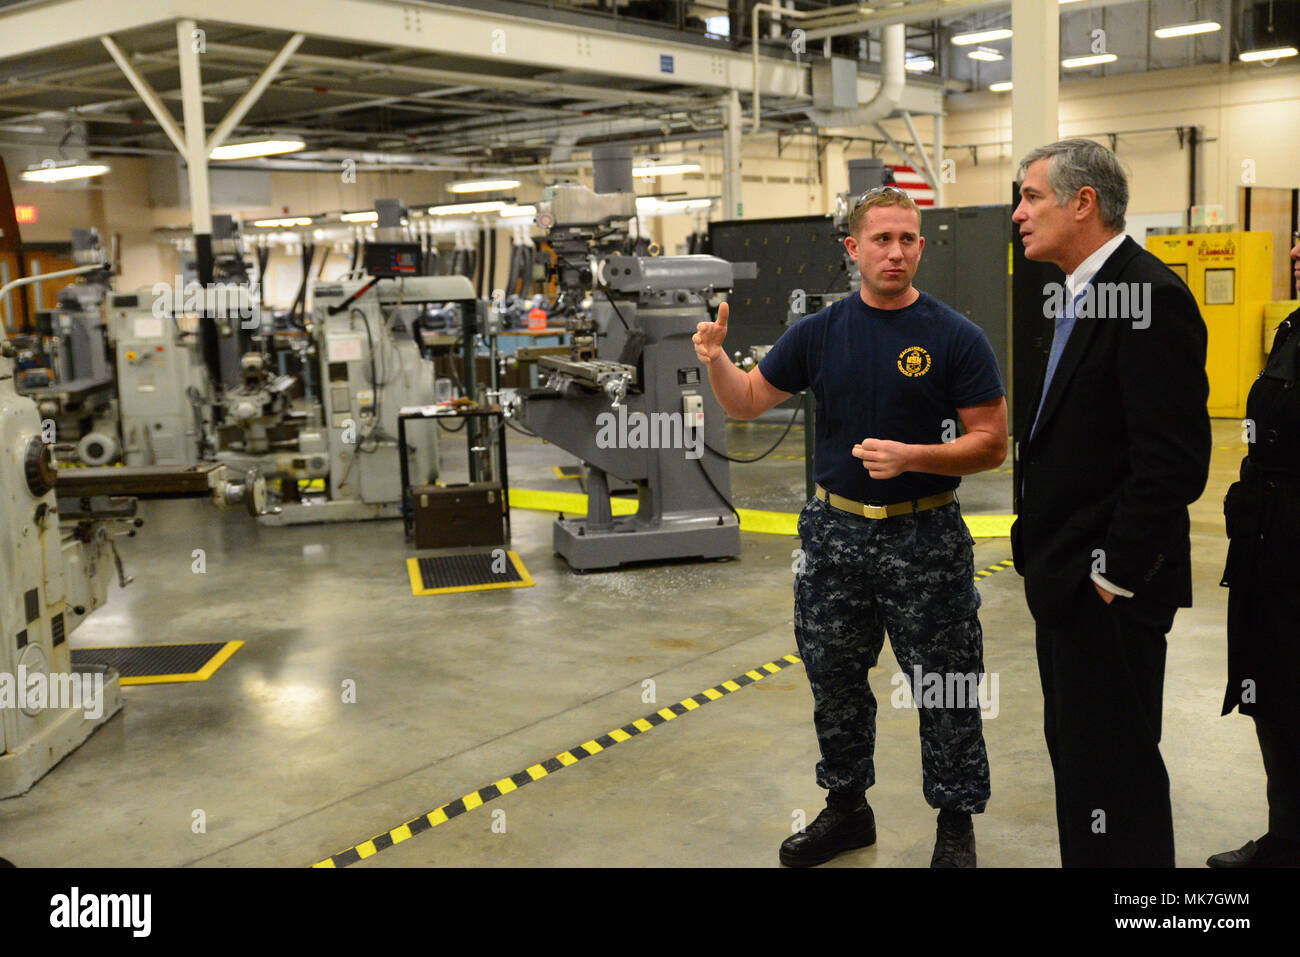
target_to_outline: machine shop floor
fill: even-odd
[[[0,853],[22,866],[307,866],[597,736],[794,651],[790,628],[793,538],[745,533],[740,561],[636,568],[578,576],[551,555],[549,513],[515,511],[514,544],[537,583],[533,588],[418,598],[411,596],[399,522],[274,528],[193,500],[145,503],[146,526],[120,547],[133,582],[71,636],[75,646],[242,639],[246,645],[206,683],[125,688],[125,709],[23,797],[0,802]],[[811,819],[821,807],[809,693],[802,666],[794,665],[369,857],[356,866],[478,865],[771,866],[798,809]],[[1192,513],[1197,608],[1180,612],[1171,638],[1166,681],[1164,751],[1172,779],[1180,865],[1199,866],[1210,853],[1237,846],[1265,830],[1264,777],[1250,720],[1218,717],[1224,674],[1221,499],[1242,454],[1235,422],[1217,422],[1210,487]],[[999,676],[998,713],[985,721],[993,778],[993,802],[976,824],[982,866],[1054,866],[1057,861],[1050,774],[1041,734],[1041,698],[1020,578],[1009,568],[981,580],[987,669]],[[879,844],[829,866],[925,866],[933,839],[934,815],[921,799],[916,714],[889,706],[895,662],[888,646],[872,679],[879,701],[878,785],[869,794],[879,822]],[[796,510],[803,484],[802,437],[796,426],[773,457],[731,469],[737,506]],[[576,490],[576,481],[555,479],[550,466],[574,461],[557,448],[510,433],[510,473],[516,487]],[[965,480],[961,497],[965,511],[1007,512],[1011,475],[1001,471]],[[732,454],[750,456],[772,444],[785,420],[729,428]],[[977,569],[1010,558],[1005,538],[977,542]],[[356,703],[342,702],[348,680],[355,681]],[[646,680],[654,681],[655,704],[643,701]],[[200,548],[207,571],[194,572]]]

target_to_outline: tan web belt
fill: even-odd
[[[871,505],[851,500],[829,492],[821,486],[816,485],[816,497],[826,502],[831,506],[844,512],[871,519],[881,519],[918,512],[943,506],[956,500],[954,492],[950,491],[922,498],[886,505]]]

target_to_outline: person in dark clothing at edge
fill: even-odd
[[[800,514],[801,555],[795,583],[794,633],[814,697],[814,723],[821,754],[816,782],[829,792],[825,808],[807,828],[784,840],[779,861],[797,867],[821,864],[843,851],[876,843],[875,819],[864,792],[875,783],[874,751],[877,704],[867,677],[882,649],[886,631],[919,710],[924,798],[939,812],[932,867],[975,867],[976,859],[972,815],[984,811],[991,789],[976,685],[984,669],[978,595],[974,586],[973,543],[954,496],[961,476],[995,468],[1005,460],[1008,438],[1005,393],[993,351],[978,325],[911,285],[924,247],[919,210],[909,196],[892,186],[864,192],[851,215],[845,247],[861,273],[861,290],[792,325],[754,369],[744,374],[723,351],[730,306],[721,304],[716,322],[701,322],[693,341],[723,410],[734,419],[751,419],[800,391],[812,388],[817,404],[814,462],[817,492]],[[954,694],[938,703],[917,685],[937,676]]]
[[[1227,714],[1235,708],[1254,719],[1267,779],[1268,831],[1261,839],[1247,842],[1242,848],[1214,855],[1206,863],[1215,868],[1300,867],[1300,387],[1300,310],[1294,311],[1279,327],[1265,366],[1248,394],[1245,428],[1249,448],[1240,470],[1240,480],[1230,487],[1224,501],[1225,525],[1230,544],[1221,585],[1229,587],[1227,627],[1228,679],[1222,713]],[[1290,253],[1296,278],[1300,282],[1300,235],[1296,233]]]
[[[1190,290],[1169,268],[1123,233],[1129,183],[1113,152],[1088,139],[1067,139],[1031,151],[1020,164],[1020,201],[1013,215],[1028,260],[1052,262],[1066,274],[1064,283],[1045,286],[1046,314],[1055,316],[1055,333],[1034,401],[1031,425],[1016,436],[1021,473],[1010,543],[1036,629],[1036,650],[1044,699],[1044,733],[1053,772],[1062,867],[1174,867],[1175,857],[1169,778],[1159,749],[1167,636],[1178,608],[1192,606],[1189,512],[1206,485],[1211,450],[1205,326]]]

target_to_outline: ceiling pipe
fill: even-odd
[[[822,128],[857,127],[870,125],[891,115],[898,105],[905,85],[905,24],[897,23],[882,28],[880,86],[871,100],[856,109],[843,111],[823,111],[805,108],[805,113],[815,125]]]

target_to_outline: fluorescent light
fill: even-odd
[[[1154,35],[1158,38],[1169,38],[1194,35],[1215,32],[1221,30],[1221,24],[1214,21],[1199,21],[1154,29]]]
[[[520,186],[520,181],[515,179],[482,179],[449,183],[447,189],[453,193],[487,192],[513,189]]]
[[[1013,89],[1013,85],[1012,81],[1003,81],[990,84],[988,88],[989,91],[997,93],[1009,92]]]
[[[377,211],[372,210],[358,212],[342,213],[340,218],[344,222],[348,222],[352,223],[359,222],[377,222],[378,218]]]
[[[501,217],[535,216],[537,212],[535,205],[505,205],[500,208],[499,213]]]
[[[1009,38],[1014,34],[1011,29],[1002,28],[954,35],[950,41],[956,45],[969,45]]]
[[[632,171],[634,176],[649,177],[695,172],[699,171],[702,167],[697,163],[677,163],[679,164],[647,165],[634,167]]]
[[[218,161],[246,159],[281,154],[303,150],[307,144],[299,139],[279,140],[274,139],[219,146],[210,152],[209,159]]]
[[[1268,49],[1249,51],[1240,54],[1239,59],[1245,62],[1254,62],[1263,60],[1296,56],[1298,51],[1295,47],[1281,47]]]
[[[311,225],[314,220],[310,217],[288,217],[284,218],[256,220],[251,224],[258,228],[285,228]]]
[[[75,163],[75,164],[32,166],[21,174],[21,179],[28,182],[55,183],[98,176],[110,172],[110,166],[100,163]]]
[[[935,63],[932,57],[926,56],[920,56],[907,60],[905,64],[905,70],[913,72],[926,72],[934,69]]]
[[[969,58],[982,61],[991,62],[1000,61],[1004,59],[1003,55],[990,48],[981,47],[968,53]]]
[[[681,212],[694,209],[702,209],[710,207],[713,201],[707,198],[682,199],[678,200],[665,200],[654,197],[638,197],[636,203],[638,214],[648,214]]]
[[[1117,55],[1109,53],[1062,59],[1061,63],[1062,67],[1068,69],[1087,67],[1113,62],[1118,59]]]
[[[1082,0],[1058,0],[1059,5],[1064,5],[1079,2]]]
[[[453,204],[429,207],[427,211],[429,215],[447,215],[468,214],[484,212],[498,212],[508,205],[501,200],[473,203]]]

